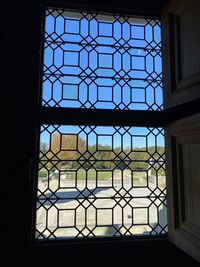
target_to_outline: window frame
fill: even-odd
[[[113,8],[109,6],[105,7],[99,5],[77,4],[58,2],[45,1],[47,2],[40,6],[40,21],[42,21],[40,29],[38,32],[37,46],[39,47],[39,51],[36,64],[40,71],[37,71],[36,88],[39,88],[38,92],[35,92],[35,111],[34,128],[36,137],[35,140],[35,149],[30,162],[29,171],[30,169],[29,178],[31,180],[32,196],[32,205],[30,231],[31,235],[31,243],[36,246],[41,245],[54,245],[61,244],[65,245],[76,244],[88,244],[107,242],[111,241],[118,242],[123,240],[132,241],[138,241],[167,239],[167,235],[157,236],[150,236],[146,237],[138,236],[108,237],[85,239],[45,240],[35,240],[35,229],[36,207],[35,209],[37,186],[37,164],[39,156],[39,148],[40,126],[43,124],[70,124],[74,125],[115,126],[161,127],[164,128],[167,123],[185,116],[195,113],[194,104],[198,107],[197,101],[189,102],[187,111],[184,104],[177,107],[160,111],[128,110],[87,109],[83,109],[48,107],[41,107],[42,91],[42,74],[41,76],[43,61],[43,37],[44,27],[45,11],[47,7],[72,9],[94,11],[98,11],[110,13],[119,13],[121,16],[131,14],[137,15],[150,16],[161,19],[161,15],[156,12],[147,12],[139,10],[129,9],[118,7]]]
[[[40,126],[43,124],[51,124],[82,125],[105,126],[133,126],[160,127],[164,127],[163,120],[163,111],[129,110],[119,110],[97,109],[64,108],[62,107],[59,108],[55,107],[45,107],[41,105],[42,99],[42,84],[43,74],[42,76],[43,68],[42,70],[43,64],[44,41],[45,19],[45,14],[46,8],[51,7],[56,8],[57,6],[51,5],[50,4],[42,6],[42,37],[40,45],[40,63],[39,86],[38,102],[37,123],[37,141],[40,137]],[[36,155],[33,166],[35,184],[34,191],[33,203],[36,203],[37,195],[36,196],[37,188],[37,163],[39,159],[39,140],[37,143]],[[32,241],[36,243],[41,241],[35,240],[36,214],[36,207],[33,211],[32,226]],[[105,237],[91,238],[94,240],[99,239],[97,240],[134,239],[138,238],[134,236],[127,236],[121,237]],[[60,241],[65,243],[78,242],[82,241],[78,239],[74,240],[68,239],[70,240],[63,240],[55,241],[60,243]],[[63,6],[59,6],[59,8],[69,9],[73,7],[65,5]],[[105,12],[109,14],[117,13],[114,9],[110,13],[107,9]],[[41,240],[42,243],[51,242],[56,240]],[[91,11],[95,10],[90,8],[89,9],[84,5],[84,10]],[[73,10],[81,10],[80,5],[79,7],[73,8]],[[156,19],[160,19],[160,17],[156,16],[152,17]],[[136,13],[130,12],[131,15]],[[167,235],[163,234],[162,236],[164,237]],[[152,236],[147,237],[152,239]],[[98,9],[102,12],[101,8]],[[137,237],[140,239],[143,237]],[[97,11],[96,7],[95,11]]]

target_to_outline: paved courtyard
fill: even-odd
[[[105,181],[98,181],[98,184],[91,180],[87,181],[87,187],[85,181],[76,181],[76,188],[74,182],[66,177],[62,177],[59,186],[57,178],[49,183],[50,190],[46,189],[47,185],[43,182],[39,182],[39,188],[44,194],[40,196],[38,205],[37,220],[37,229],[45,235],[43,236],[48,236],[53,232],[58,237],[70,238],[79,235],[111,236],[116,233],[117,235],[126,234],[147,234],[159,223],[163,227],[167,224],[166,211],[166,207],[162,203],[163,198],[161,197],[163,188],[165,188],[165,177],[160,177],[159,188],[156,185],[155,177],[151,176],[148,182],[148,187],[139,187],[145,182],[141,180],[137,186],[133,188],[129,174],[123,176],[123,181],[120,175]]]

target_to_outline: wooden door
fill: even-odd
[[[166,142],[166,165],[167,185],[168,207],[168,232],[170,241],[172,242],[200,262],[200,112],[193,115],[167,124],[165,128]],[[200,0],[172,0],[165,9],[162,14],[163,30],[162,36],[163,40],[163,84],[165,108],[169,110],[180,105],[185,105],[200,98]]]

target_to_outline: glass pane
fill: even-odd
[[[42,125],[40,139],[40,152],[38,166],[38,181],[36,227],[36,239],[73,238],[107,236],[152,235],[167,234],[166,194],[164,132],[163,128],[133,127],[86,126],[52,125]]]
[[[42,105],[46,107],[62,107],[85,108],[139,110],[163,110],[162,79],[161,38],[161,24],[159,20],[151,18],[123,17],[116,15],[104,15],[96,13],[78,12],[63,10],[46,9],[44,48],[42,95]]]

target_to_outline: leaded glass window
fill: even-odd
[[[145,116],[142,125],[135,125],[131,122],[136,110],[142,110],[148,112],[159,112],[163,110],[160,21],[158,18],[131,16],[121,16],[117,14],[106,14],[74,10],[46,8],[45,29],[43,44],[43,59],[41,75],[41,112],[50,110],[62,110],[62,122],[57,115],[50,124],[42,120],[39,126],[39,148],[37,166],[37,181],[35,238],[39,240],[63,238],[67,239],[88,237],[131,236],[145,235],[146,236],[167,234],[164,129],[153,122],[151,126],[145,126]],[[121,110],[126,118],[126,126],[118,124],[105,125],[92,117],[91,109],[104,110]],[[69,117],[75,110],[89,110],[88,124],[80,123],[81,118],[71,124],[63,122],[63,117]],[[127,110],[132,110],[132,116],[126,114]]]

